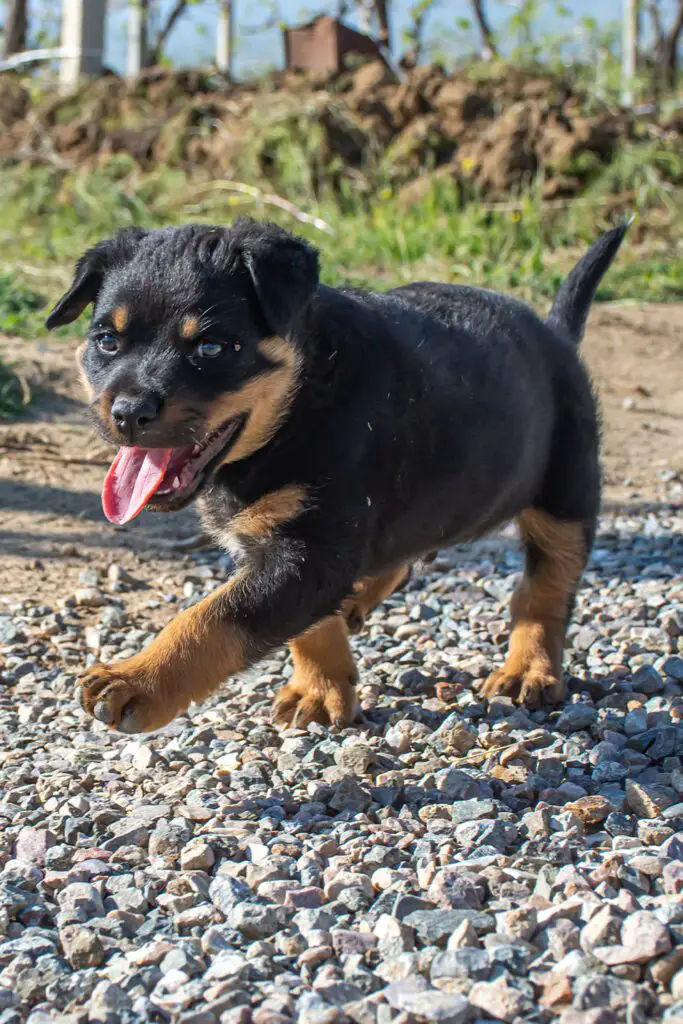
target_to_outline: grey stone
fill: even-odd
[[[460,909],[444,910],[416,910],[405,917],[404,923],[415,930],[422,942],[432,945],[442,945],[463,921],[469,921],[479,935],[495,929],[495,919],[489,914],[480,911]]]
[[[329,806],[338,812],[350,811],[355,812],[365,811],[372,801],[372,795],[367,788],[359,784],[353,776],[347,774],[335,788],[334,793],[329,801]]]
[[[426,1021],[436,1021],[442,1024],[464,1024],[469,1018],[469,1003],[463,995],[445,993],[433,988],[419,975],[391,983],[384,991],[385,998],[391,1007],[404,1013],[413,1014]]]
[[[561,732],[570,733],[590,728],[597,721],[598,713],[597,709],[589,705],[582,703],[576,703],[568,705],[560,716],[555,724],[557,729]]]
[[[451,808],[451,812],[452,818],[455,823],[460,823],[478,820],[484,818],[495,818],[497,813],[496,806],[492,800],[480,800],[472,799],[454,802]]]
[[[104,916],[105,911],[101,895],[95,886],[85,883],[73,883],[64,887],[58,895],[58,902],[61,910],[78,914],[81,920],[86,921],[94,917]]]
[[[432,981],[441,978],[471,978],[475,980],[484,980],[488,978],[491,968],[489,956],[486,950],[470,947],[462,947],[462,948],[437,954],[431,964],[430,977]]]
[[[237,904],[253,899],[253,894],[247,885],[227,874],[218,874],[211,883],[209,889],[209,896],[213,903],[222,914],[227,917]]]
[[[497,821],[481,820],[483,821],[470,821],[456,826],[454,836],[457,843],[466,848],[491,846],[503,853],[508,845],[516,839],[516,830]]]
[[[123,988],[104,979],[96,985],[92,992],[89,1005],[89,1020],[106,1024],[110,1024],[113,1015],[119,1016],[131,1009],[132,1003],[130,998]]]
[[[642,665],[633,675],[633,686],[636,691],[649,695],[660,693],[664,687],[664,683],[658,671],[651,665]]]
[[[683,657],[677,656],[669,656],[664,662],[662,666],[662,671],[667,675],[679,682],[683,682]]]
[[[336,751],[335,760],[339,767],[351,773],[359,775],[365,775],[370,767],[376,759],[376,755],[372,748],[360,742],[354,742],[341,747]]]
[[[490,786],[476,779],[463,770],[454,768],[446,768],[436,773],[436,787],[446,800],[457,801],[486,798],[491,795]]]
[[[264,906],[252,903],[239,903],[228,913],[228,923],[248,939],[252,940],[264,938],[271,935],[279,929],[279,919],[275,909],[269,906]]]

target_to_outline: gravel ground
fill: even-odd
[[[332,735],[319,727],[278,733],[269,722],[273,692],[290,672],[284,653],[226,686],[223,696],[191,711],[157,736],[130,741],[86,720],[72,697],[77,673],[84,663],[128,656],[149,639],[159,602],[153,597],[133,616],[128,591],[137,585],[119,568],[83,571],[79,589],[53,608],[35,600],[0,604],[5,682],[0,698],[0,1023],[176,1021],[186,1024],[269,1024],[332,1021],[463,1024],[478,1021],[632,1024],[683,1019],[683,639],[683,516],[666,506],[656,513],[606,515],[569,637],[570,701],[557,710],[528,712],[501,698],[485,707],[470,685],[499,662],[507,621],[506,605],[521,563],[511,535],[444,554],[376,612],[357,641],[365,724]],[[186,560],[186,579],[163,597],[174,608],[198,598],[226,573],[220,554],[199,552]]]

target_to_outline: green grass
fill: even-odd
[[[143,176],[127,157],[116,156],[98,170],[67,173],[50,167],[0,171],[0,332],[35,337],[44,333],[44,313],[68,285],[74,260],[87,248],[120,227],[136,223],[147,228],[193,221],[229,224],[240,212],[271,218],[312,239],[321,249],[324,278],[330,283],[348,282],[382,289],[424,278],[467,283],[508,291],[545,309],[567,270],[604,228],[633,211],[639,216],[628,241],[598,294],[598,300],[669,301],[683,299],[683,154],[662,143],[641,142],[623,146],[617,159],[597,176],[580,200],[565,204],[543,204],[534,189],[498,207],[461,196],[453,184],[437,179],[412,206],[386,186],[372,200],[350,193],[317,201],[306,186],[298,198],[292,185],[286,197],[302,212],[325,219],[333,234],[322,232],[267,202],[268,184],[239,193],[230,183],[190,180],[181,172],[166,168]],[[58,333],[70,338],[85,331],[85,320]]]
[[[27,286],[22,280],[20,274],[5,272],[0,273],[0,303],[1,329],[4,334],[25,334],[25,329],[43,308],[45,304],[45,297]]]
[[[0,360],[0,421],[12,419],[19,415],[24,405],[21,385],[16,375],[10,367]]]
[[[38,327],[37,313],[44,306],[45,298],[22,284],[17,275],[9,273],[0,273],[0,329],[3,333],[21,335],[31,331],[31,325],[35,318],[35,326]],[[0,361],[0,421],[15,418],[21,411],[25,404],[19,379],[10,366]]]

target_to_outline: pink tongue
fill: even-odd
[[[113,523],[120,525],[133,519],[142,509],[161,484],[173,453],[173,449],[143,449],[135,447],[122,447],[118,451],[104,481],[102,496],[102,504],[105,515]]]

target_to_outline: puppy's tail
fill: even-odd
[[[581,343],[591,303],[600,282],[613,260],[634,218],[624,224],[602,235],[591,247],[570,273],[560,288],[547,319],[548,323],[559,330],[577,346]]]

